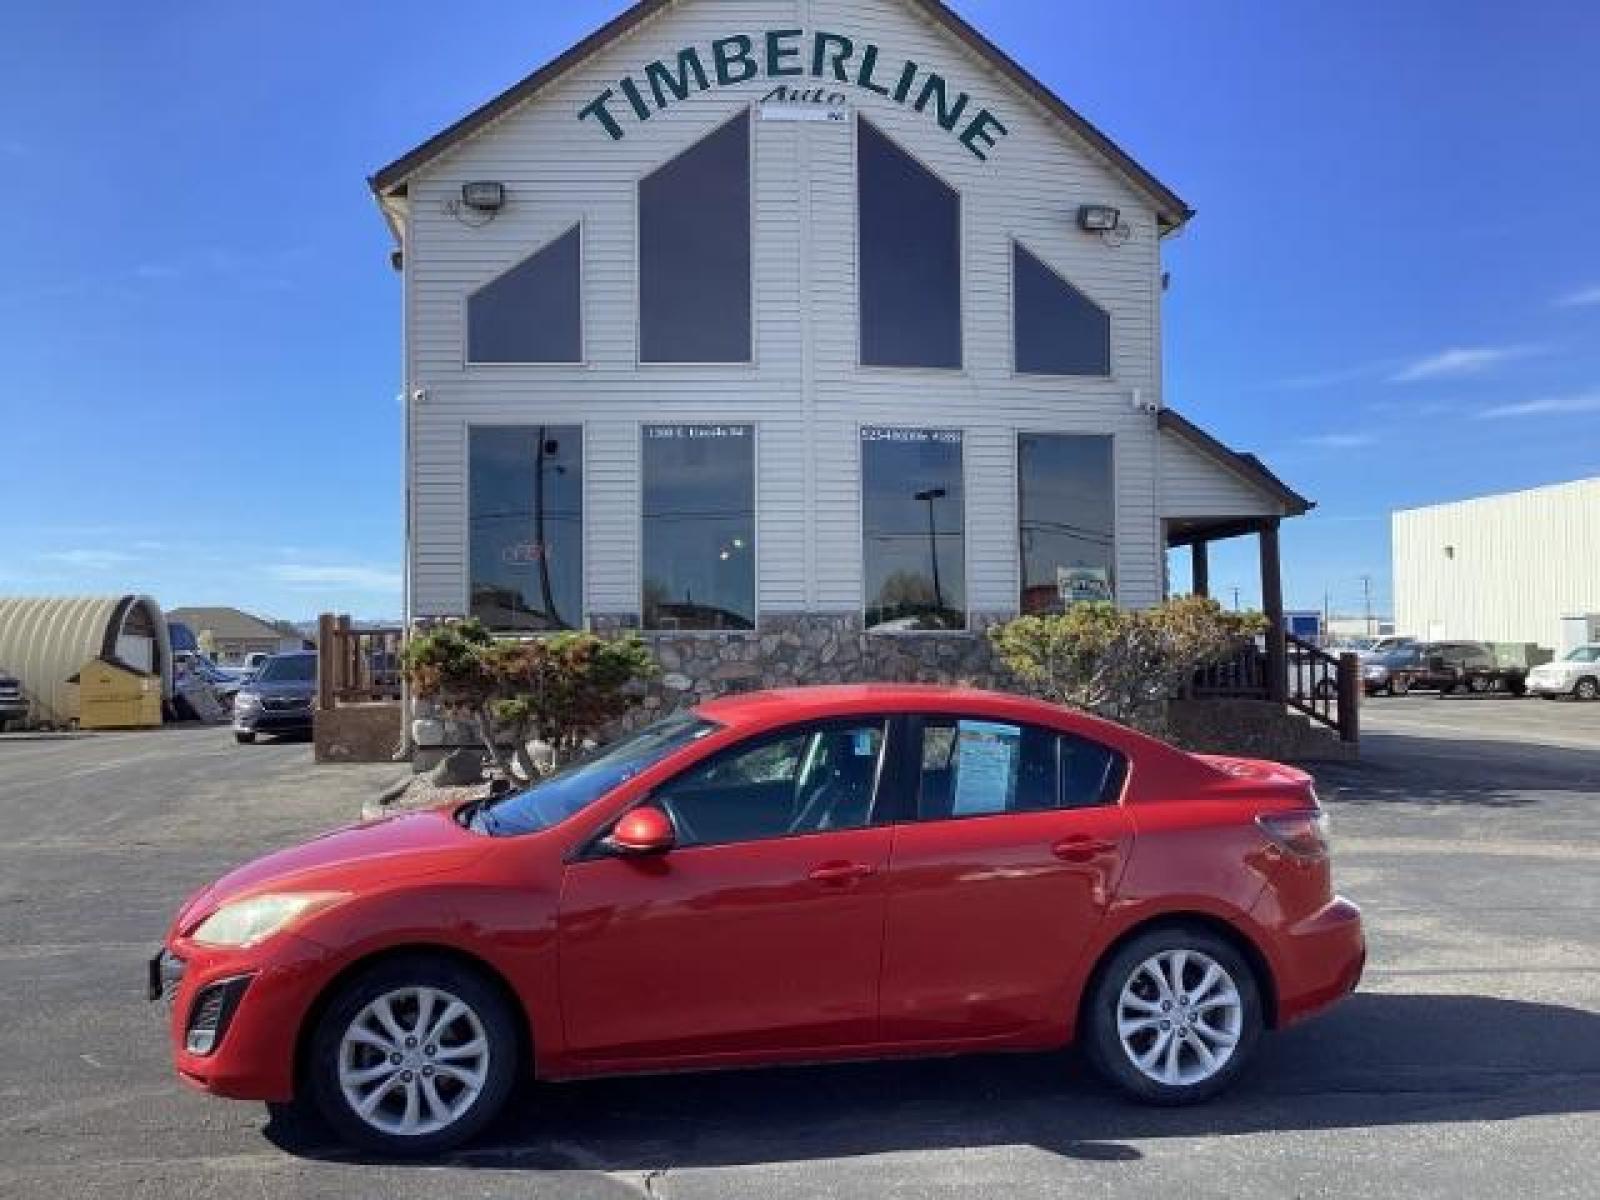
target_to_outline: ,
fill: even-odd
[[[1366,954],[1359,911],[1332,891],[1325,819],[1306,775],[1271,763],[1191,756],[1140,734],[1036,701],[963,689],[858,685],[761,693],[712,702],[630,735],[525,791],[346,829],[241,867],[187,900],[149,972],[150,995],[169,1001],[172,1051],[181,1078],[221,1097],[315,1104],[346,1141],[387,1154],[431,1155],[471,1139],[508,1101],[521,1071],[556,1080],[609,1074],[1083,1045],[1091,1064],[1122,1091],[1159,1105],[1201,1101],[1229,1085],[1245,1067],[1263,1031],[1301,1020],[1353,990]]]

